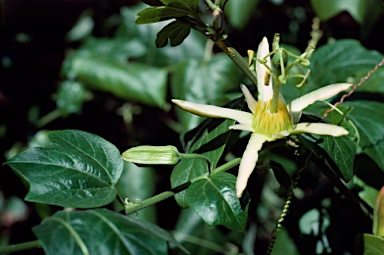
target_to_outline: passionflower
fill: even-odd
[[[237,123],[231,126],[230,129],[244,130],[251,132],[251,136],[243,155],[240,164],[236,184],[236,193],[239,198],[245,189],[249,178],[254,169],[258,159],[258,154],[265,142],[273,141],[294,134],[308,133],[321,135],[340,136],[347,135],[348,131],[342,127],[335,125],[324,123],[299,123],[300,117],[303,109],[315,102],[321,100],[325,100],[351,87],[353,84],[345,83],[333,84],[321,88],[311,92],[293,100],[287,105],[280,95],[280,90],[281,84],[278,78],[271,73],[271,62],[270,57],[264,58],[270,54],[268,40],[264,37],[258,48],[257,55],[257,59],[266,59],[264,64],[257,62],[256,67],[258,84],[257,85],[259,94],[257,101],[252,95],[245,85],[240,86],[248,106],[250,112],[196,103],[175,99],[171,101],[184,110],[200,116],[216,118],[225,118],[235,120]]]

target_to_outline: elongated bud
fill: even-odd
[[[133,163],[142,164],[167,165],[173,165],[177,163],[181,159],[181,155],[175,146],[169,146],[139,146],[131,148],[125,151],[122,155],[122,159],[129,162]]]
[[[373,219],[373,234],[376,235],[383,237],[384,237],[384,187],[382,187],[378,194],[376,198],[374,210]]]
[[[280,35],[279,33],[275,33],[274,36],[272,44],[272,50],[275,50],[279,48]]]

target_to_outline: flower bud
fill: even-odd
[[[133,163],[142,164],[169,165],[173,165],[177,163],[181,158],[180,154],[175,146],[138,146],[129,149],[125,151],[122,155],[122,159],[129,162]]]
[[[384,237],[384,187],[382,187],[378,194],[376,198],[373,216],[373,234],[376,235],[383,237]]]

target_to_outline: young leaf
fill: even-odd
[[[168,38],[170,42],[171,47],[172,46],[176,46],[182,43],[187,36],[189,35],[191,28],[183,22],[181,21],[174,21],[163,28],[157,35],[156,42],[156,46],[159,48],[165,47],[168,43]]]
[[[381,169],[384,172],[384,159],[383,155],[384,147],[384,103],[380,102],[371,101],[365,100],[357,100],[353,101],[344,102],[343,105],[352,106],[353,110],[349,113],[347,117],[353,121],[359,131],[360,135],[360,142],[359,146],[365,154],[372,158]]]
[[[189,150],[189,152],[193,153],[200,153],[208,157],[211,161],[215,167],[220,158],[225,148],[226,143],[229,137],[228,129],[231,124],[232,126],[234,122],[231,120],[225,120],[216,128],[209,132],[206,129],[199,139],[194,143]],[[172,187],[176,187],[193,179],[208,173],[208,167],[206,162],[199,159],[184,159],[179,162],[173,170],[171,176],[171,181]],[[176,200],[180,206],[185,208],[188,207],[188,203],[185,198],[185,190],[175,195]]]
[[[89,208],[102,206],[112,202],[115,198],[117,193],[114,187],[122,172],[123,164],[120,153],[116,147],[112,144],[100,137],[83,131],[75,130],[64,130],[60,131],[53,131],[48,134],[50,141],[50,145],[44,149],[39,147],[29,149],[16,156],[5,163],[10,166],[26,179],[30,184],[30,189],[25,199],[32,202],[37,202],[51,204],[65,207],[84,208]]]
[[[52,216],[43,220],[42,224],[33,228],[34,232],[41,242],[46,254],[62,255],[73,254],[94,255],[117,254],[132,254],[150,255],[155,254],[164,255],[168,254],[167,242],[171,242],[178,245],[175,239],[166,231],[150,223],[141,221],[104,209],[96,209],[98,210],[76,211],[68,212],[62,211],[58,212]]]
[[[195,182],[187,189],[186,194],[187,201],[191,207],[206,223],[212,227],[219,225],[222,225],[236,231],[244,231],[247,218],[247,214],[248,206],[244,211],[241,207],[240,202],[236,195],[235,187],[236,177],[229,173],[221,172],[202,179]]]

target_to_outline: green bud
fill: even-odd
[[[279,64],[281,64],[280,59],[280,53],[278,52],[276,52],[273,56],[271,61],[273,66],[277,69],[280,69],[281,65]],[[285,52],[281,52],[281,57],[282,55],[284,67],[286,66],[288,61],[288,57],[286,53]]]
[[[138,146],[129,149],[125,151],[122,155],[122,159],[129,162],[133,163],[142,164],[169,165],[173,165],[177,163],[181,159],[181,155],[175,146]]]
[[[383,237],[384,237],[384,187],[382,187],[377,196],[375,203],[373,217],[373,234]]]

